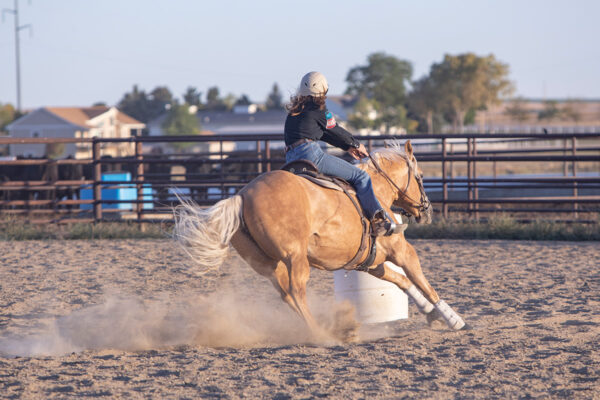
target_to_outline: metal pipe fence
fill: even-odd
[[[201,206],[208,206],[235,193],[260,174],[280,168],[285,162],[282,135],[177,136],[114,138],[57,139],[39,138],[0,138],[0,145],[73,143],[88,146],[91,150],[89,158],[0,158],[0,215],[16,215],[30,222],[65,223],[111,220],[145,222],[171,220],[171,207],[178,203],[178,197],[193,200]],[[567,133],[555,134],[460,134],[359,137],[371,150],[384,145],[385,140],[411,139],[419,165],[423,170],[426,191],[436,210],[445,217],[456,215],[480,219],[483,214],[502,213],[529,218],[556,218],[572,220],[595,219],[600,212],[600,133]],[[111,145],[129,146],[128,152],[109,156]],[[185,151],[181,150],[179,143],[186,143]]]

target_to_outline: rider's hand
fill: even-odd
[[[369,156],[369,155],[364,145],[360,144],[361,145],[357,148],[351,147],[348,151],[352,157],[358,160]]]

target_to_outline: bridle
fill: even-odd
[[[421,212],[424,212],[432,206],[424,191],[422,177],[412,171],[414,170],[407,159],[408,177],[406,186],[403,191],[378,164],[374,157],[369,154],[370,159],[378,173],[382,175],[393,188],[395,188],[402,197],[407,200],[410,206],[417,209]],[[414,173],[420,192],[420,201],[418,202],[411,198],[407,193],[409,187],[411,182],[411,174]],[[412,215],[400,207],[400,213],[408,217]]]

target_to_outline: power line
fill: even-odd
[[[32,27],[31,24],[19,25],[19,19],[18,0],[14,0],[14,9],[2,9],[2,16],[3,22],[5,13],[10,13],[14,15],[15,23],[15,44],[16,66],[16,77],[17,99],[17,111],[21,112],[21,87],[20,64],[20,46],[19,33],[21,30],[29,28],[31,31]]]

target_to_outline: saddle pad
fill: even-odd
[[[301,173],[297,174],[297,175],[307,179],[316,184],[325,188],[326,188],[339,191],[343,191],[341,187],[335,183],[328,180],[318,178],[308,174]],[[347,188],[347,192],[354,195],[356,194],[354,190],[348,190]]]

